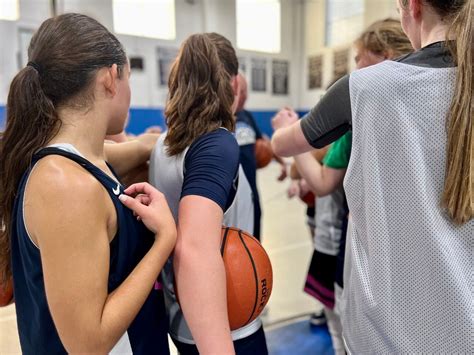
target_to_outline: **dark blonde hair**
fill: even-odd
[[[360,48],[371,52],[377,55],[384,56],[388,58],[396,58],[413,51],[413,49],[409,39],[403,31],[399,20],[389,18],[383,20],[377,21],[368,27],[355,41],[355,45]]]
[[[454,223],[461,225],[471,220],[474,214],[474,184],[473,177],[474,173],[473,104],[473,19],[474,4],[472,0],[423,0],[430,6],[442,17],[443,21],[451,24],[446,39],[455,39],[446,43],[451,52],[457,68],[456,81],[454,94],[446,124],[447,130],[447,146],[445,183],[441,203]],[[402,6],[406,7],[409,0],[402,0]]]
[[[238,73],[238,63],[234,48],[226,38],[216,33],[205,33],[190,36],[183,44],[170,72],[169,83],[169,96],[165,111],[168,128],[168,132],[165,141],[167,148],[167,153],[171,156],[179,154],[197,138],[220,127],[233,130],[235,124],[233,114],[234,93],[230,79]]]

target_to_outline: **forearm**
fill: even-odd
[[[104,150],[107,161],[111,164],[114,169],[119,176],[123,176],[129,173],[134,169],[145,163],[149,160],[151,152],[147,146],[137,139],[135,139],[122,143],[111,144],[105,143],[104,146]]]
[[[296,164],[294,161],[291,165],[290,170],[290,178],[293,180],[297,180],[301,179],[301,176],[297,169]]]
[[[312,155],[311,153],[303,153],[294,157],[297,169],[300,173],[301,177],[305,179],[308,185],[313,193],[318,196],[324,196],[330,193],[331,191],[328,181],[324,178],[323,167]]]
[[[288,157],[303,153],[313,149],[304,136],[301,127],[299,120],[291,125],[283,128],[277,129],[274,134],[271,141],[274,154],[275,154],[281,157]]]
[[[227,309],[226,292],[226,278],[223,260],[218,250],[212,253],[190,248],[176,250],[174,258],[175,272],[180,304],[194,339],[201,354],[233,354],[234,350],[230,332]]]
[[[76,334],[82,332],[83,336],[76,336],[71,344],[64,344],[67,350],[72,353],[83,352],[95,352],[108,353],[126,331],[147,299],[156,280],[174,245],[169,242],[169,238],[158,238],[147,253],[121,285],[109,295],[105,300],[101,314],[97,314],[97,322],[90,322],[84,330],[79,330]]]

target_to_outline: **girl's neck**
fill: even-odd
[[[107,128],[102,117],[98,117],[97,113],[92,110],[85,112],[86,113],[73,110],[63,109],[57,112],[62,122],[60,130],[47,144],[67,143],[71,144],[83,154],[85,158],[91,161],[104,161],[104,140]]]

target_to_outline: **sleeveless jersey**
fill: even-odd
[[[189,147],[180,154],[171,157],[167,155],[164,141],[167,133],[163,133],[159,138],[153,151],[150,161],[150,183],[159,189],[165,196],[176,222],[178,223],[178,211],[182,188],[184,180],[184,163]],[[233,202],[224,214],[223,225],[236,227],[248,231],[253,231],[253,209],[252,194],[250,186],[241,167],[239,166],[237,191],[234,198]],[[174,283],[172,259],[170,257],[162,273],[162,278],[164,285],[165,300],[169,316],[170,333],[173,338],[181,342],[189,344],[195,344],[190,331],[186,323],[182,312],[176,300],[174,289]],[[256,332],[261,326],[261,320],[258,318],[248,325],[232,332],[232,339],[236,340],[244,338]]]
[[[132,212],[119,201],[118,195],[124,191],[121,185],[83,157],[70,144],[61,144],[54,147],[47,147],[35,154],[30,167],[24,174],[20,182],[14,206],[11,242],[12,266],[17,319],[21,347],[24,354],[66,354],[54,324],[47,304],[41,259],[41,252],[31,239],[27,231],[24,220],[24,195],[29,176],[35,165],[40,159],[48,155],[60,155],[74,161],[90,173],[104,186],[113,202],[117,215],[117,233],[110,243],[110,267],[108,281],[108,292],[113,292],[126,278],[150,248],[153,242],[153,236],[142,223],[136,221]],[[169,354],[167,335],[167,322],[162,293],[153,289],[136,317],[111,353],[130,354],[149,354],[154,353]]]
[[[473,352],[474,310],[473,306],[474,220],[460,226],[454,225],[439,206],[444,184],[446,156],[446,122],[454,90],[456,68],[433,68],[386,61],[380,64],[354,72],[350,77],[350,91],[353,137],[351,157],[344,184],[352,217],[352,228],[347,240],[344,294],[341,306],[344,337],[349,351],[355,354],[448,353],[465,354]]]

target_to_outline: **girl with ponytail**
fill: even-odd
[[[290,156],[324,146],[352,129],[352,149],[344,185],[352,221],[349,226],[344,279],[344,293],[340,308],[345,344],[350,353],[472,353],[472,239],[474,235],[474,196],[473,173],[474,168],[473,111],[473,20],[474,2],[470,0],[397,0],[402,26],[415,51],[394,61],[387,61],[355,72],[337,82],[308,114],[300,120],[288,111],[282,111],[272,120],[275,131],[272,143],[277,155]]]
[[[150,161],[150,180],[166,197],[178,226],[178,237],[173,259],[166,266],[162,274],[170,321],[170,335],[181,354],[267,354],[267,349],[261,322],[258,318],[247,326],[231,332],[227,315],[225,270],[220,250],[222,225],[233,225],[245,230],[253,230],[253,207],[250,187],[239,164],[239,147],[231,132],[234,128],[234,104],[237,88],[238,63],[234,49],[227,39],[215,33],[191,35],[183,44],[170,72],[168,100],[165,111],[168,129],[158,140]],[[179,294],[179,306],[175,291]]]
[[[28,52],[30,62],[12,80],[7,102],[7,124],[0,142],[0,215],[3,228],[0,239],[1,269],[3,279],[13,278],[18,327],[22,352],[26,354],[131,352],[139,354],[168,353],[165,316],[162,296],[153,286],[163,265],[174,246],[176,234],[174,222],[164,197],[148,184],[136,184],[125,190],[112,169],[105,161],[104,137],[122,131],[130,102],[129,67],[124,49],[114,35],[92,18],[78,14],[65,14],[45,21],[32,38]],[[141,223],[134,217],[133,212],[140,217]]]

